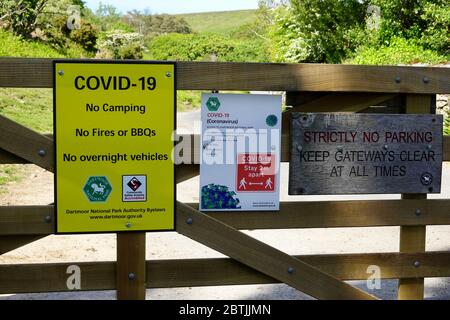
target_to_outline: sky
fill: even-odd
[[[150,13],[154,14],[169,13],[167,14],[189,13],[200,12],[223,11],[249,9],[256,9],[258,6],[258,0],[85,0],[86,6],[95,11],[98,7],[99,3],[108,4],[112,5],[123,13],[125,13],[134,9],[141,11],[148,9]]]

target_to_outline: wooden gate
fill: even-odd
[[[75,264],[82,269],[81,290],[117,290],[117,299],[145,299],[145,288],[163,288],[276,283],[281,282],[319,299],[374,299],[374,297],[344,282],[350,280],[366,279],[369,264],[381,267],[383,279],[400,279],[398,299],[423,299],[424,277],[450,277],[450,252],[425,252],[426,225],[450,225],[450,199],[430,200],[423,194],[403,194],[401,200],[380,200],[297,202],[281,202],[280,211],[275,216],[266,212],[202,213],[198,211],[198,203],[176,203],[176,231],[231,258],[160,260],[145,261],[145,233],[117,233],[117,262],[100,262],[0,265],[0,293],[20,293],[70,291],[66,285],[68,266]],[[294,106],[283,114],[282,162],[289,161],[288,115],[290,111],[318,112],[435,113],[436,93],[450,93],[450,68],[353,66],[348,65],[220,63],[201,63],[179,62],[177,66],[177,90],[232,90],[287,91],[287,105]],[[327,228],[334,227],[378,227],[383,226],[400,226],[400,252],[290,256],[239,231],[245,229]],[[55,233],[53,204],[45,206],[0,206],[0,255],[51,234]],[[54,147],[52,137],[39,134],[0,115],[0,164],[33,163],[53,173],[54,167]],[[51,59],[0,58],[0,87],[53,88],[53,80]],[[191,153],[193,163],[177,165],[176,172],[177,184],[199,174],[199,151],[192,148]],[[450,161],[450,136],[444,139],[444,161]],[[199,139],[199,135],[184,135],[180,139]]]

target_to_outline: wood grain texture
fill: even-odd
[[[291,113],[291,159],[289,167],[289,195],[316,194],[389,194],[406,192],[413,193],[440,193],[442,170],[442,123],[443,119],[441,115],[400,115],[340,113]],[[376,135],[378,140],[372,141],[366,139],[365,132]],[[426,174],[431,176],[430,184],[423,183],[422,177]],[[416,134],[422,138],[410,137],[410,133]],[[335,134],[328,139],[327,134]]]
[[[193,144],[191,152],[192,161],[197,167],[193,165],[182,163],[177,156],[176,160],[183,164],[176,165],[176,173],[181,175],[176,177],[178,181],[176,182],[181,182],[188,178],[198,175],[199,168],[198,167],[199,151]],[[0,148],[0,164],[28,163],[29,161],[14,155]],[[289,150],[289,134],[283,134],[281,138],[281,162],[289,162],[290,153]],[[450,136],[443,136],[443,161],[450,161]],[[195,139],[197,144],[200,137],[199,135],[193,135],[191,139]],[[188,166],[185,168],[183,167]]]
[[[7,118],[0,115],[0,148],[29,161],[47,170],[52,171],[54,170],[54,145],[52,140],[45,136],[23,126]],[[40,151],[45,152],[40,155]]]
[[[307,263],[342,280],[363,280],[368,278],[367,267],[371,265],[378,265],[382,270],[381,279],[393,279],[409,277],[445,277],[450,275],[450,252],[429,252],[427,253],[385,253],[351,254],[303,255],[294,257]],[[217,258],[213,259],[188,259],[150,260],[146,261],[146,288],[165,288],[207,286],[261,284],[279,283],[279,281],[229,258]],[[48,292],[69,291],[66,284],[68,276],[67,268],[72,265],[78,265],[81,270],[81,290],[85,291],[94,290],[114,290],[116,286],[116,262],[68,262],[66,263],[30,264],[8,264],[0,265],[0,294],[17,293]],[[420,267],[414,267],[414,261],[422,261]]]
[[[333,277],[311,266],[282,252],[208,216],[184,204],[177,202],[176,231],[228,256],[250,267],[276,279],[318,299],[375,299],[374,297]]]
[[[414,276],[431,277],[449,276],[450,272],[450,252],[432,252],[428,253],[407,254],[403,253],[338,254],[320,255],[303,255],[294,257],[342,280],[365,280],[372,274],[367,272],[368,266],[373,265],[380,266],[382,279],[394,279]],[[147,261],[147,287],[154,288],[233,285],[260,284],[278,283],[277,280],[254,270],[232,259],[222,258],[215,259],[162,260]],[[415,267],[414,262],[419,260],[424,262],[420,267]]]
[[[400,252],[424,252],[426,243],[426,226],[400,226]],[[424,296],[424,278],[414,277],[415,278],[399,279],[398,296],[398,300],[422,300]],[[406,100],[406,113],[415,114],[426,114],[431,112],[433,101],[435,97],[431,95],[407,95]],[[402,199],[407,199],[411,200],[416,199],[427,199],[427,194],[403,194]]]
[[[112,262],[73,262],[69,263],[24,264],[0,265],[0,293],[23,293],[73,291],[68,288],[67,281],[71,273],[67,272],[68,267],[72,265],[80,267],[81,271],[81,287],[80,291],[101,290],[112,290],[116,289],[116,263]]]
[[[306,201],[280,202],[280,211],[276,212],[255,211],[249,212],[207,212],[209,216],[237,229],[279,229],[302,228],[355,227],[398,226],[450,225],[450,199],[445,199],[419,200],[363,200],[341,201],[324,201],[310,202]],[[47,235],[55,233],[54,218],[54,206],[5,206],[0,208],[0,236],[14,236],[25,235],[32,236]],[[189,203],[190,208],[198,209],[198,203]],[[45,218],[50,215],[50,224]],[[421,214],[416,214],[419,208]]]
[[[117,233],[117,272],[116,276],[117,282],[117,300],[145,300],[146,270],[145,262],[146,240],[144,232],[134,232],[130,233]]]
[[[405,93],[450,93],[450,87],[449,68],[393,66],[330,65],[324,64],[282,64],[198,62],[177,62],[177,89],[182,90],[248,90],[271,91],[303,91],[362,92]],[[0,87],[44,87],[48,88],[53,86],[52,67],[53,59],[0,58]],[[401,77],[401,83],[396,82],[397,77]],[[428,78],[428,82],[423,82],[424,78]]]

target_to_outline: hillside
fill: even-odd
[[[209,12],[201,13],[183,14],[175,15],[184,18],[196,33],[201,33],[210,32],[228,35],[243,25],[255,21],[257,10],[237,10],[235,11]]]

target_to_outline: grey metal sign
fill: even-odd
[[[442,135],[443,117],[439,115],[403,115],[332,113],[291,113],[289,189],[289,195],[353,194],[418,193],[439,193],[441,189],[442,157],[443,140]]]

